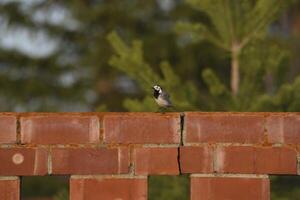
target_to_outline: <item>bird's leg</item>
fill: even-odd
[[[155,112],[158,113],[165,113],[163,107],[159,107],[157,111]]]

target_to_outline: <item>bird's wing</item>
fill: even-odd
[[[163,91],[161,94],[161,97],[167,101],[170,107],[172,104],[172,103],[170,99],[170,95],[167,93]]]

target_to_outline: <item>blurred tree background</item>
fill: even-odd
[[[84,0],[55,0],[51,1],[41,0],[0,0],[0,111],[156,111],[157,108],[152,98],[151,85],[158,83],[168,90],[176,107],[181,111],[191,110],[214,111],[300,111],[300,61],[298,54],[300,47],[300,2],[296,0],[277,1],[271,0],[150,0],[146,1],[130,0]],[[188,199],[188,177],[150,177],[149,199]],[[294,199],[300,199],[300,180],[296,177],[272,177],[272,200]],[[22,182],[27,185],[22,191],[24,198],[55,194],[55,199],[65,199],[67,188],[59,185],[67,179],[60,177],[47,182],[44,194],[30,190],[43,181],[27,177]]]

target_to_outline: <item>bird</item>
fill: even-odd
[[[172,107],[173,107],[172,103],[170,99],[170,97],[168,93],[162,89],[162,87],[158,85],[154,85],[152,88],[154,91],[153,96],[156,102],[161,109]]]

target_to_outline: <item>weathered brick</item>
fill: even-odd
[[[256,178],[238,177],[240,178],[234,177],[191,177],[191,200],[235,200],[270,200],[270,184],[268,178]]]
[[[120,174],[129,172],[129,150],[125,147],[121,147],[119,148],[82,148],[78,149],[74,148],[53,148],[51,153],[52,163],[52,174],[114,174]]]
[[[181,172],[184,173],[212,173],[213,171],[213,148],[208,146],[204,146],[199,147],[199,146],[195,147],[191,146],[186,146],[184,147],[180,147],[180,156]]]
[[[18,177],[0,177],[0,199],[3,200],[19,200],[20,198],[20,181]]]
[[[98,117],[94,116],[81,115],[69,114],[55,114],[51,114],[43,115],[30,115],[21,117],[21,143],[44,144],[66,144],[75,143],[73,144],[82,143],[95,143],[99,142],[99,133],[100,129],[99,124]]]
[[[217,160],[216,164],[218,172],[227,173],[243,173],[252,174],[250,173],[259,174],[297,174],[297,155],[296,151],[288,148],[280,147],[261,147],[239,146],[232,146],[228,147],[219,147],[217,150]]]
[[[76,178],[71,178],[70,183],[70,200],[100,200],[98,199],[109,200],[117,199],[124,200],[147,200],[147,178],[136,178],[138,179],[130,178],[82,178],[84,179]]]
[[[162,148],[156,147],[151,147],[147,148],[136,148],[134,151],[135,174],[142,175],[165,175],[163,174],[170,175],[175,175],[179,174],[179,168],[177,158],[178,153],[178,149],[175,147],[166,147]]]
[[[104,135],[104,142],[107,143],[142,143],[140,144],[147,143],[158,144],[162,143],[177,144],[180,142],[180,119],[179,114],[168,114],[146,113],[135,113],[131,114],[125,113],[119,113],[117,114],[113,114],[105,115],[103,119]]]
[[[268,134],[268,139],[270,143],[300,144],[300,115],[298,114],[275,114],[268,116],[266,120],[266,127]]]
[[[186,113],[185,118],[185,135],[186,143],[207,143],[205,142],[212,143],[222,142],[233,143],[260,143],[263,141],[264,133],[264,116],[261,114],[254,114],[220,113]]]
[[[47,165],[48,153],[46,149],[42,148],[1,148],[0,151],[0,162],[1,160],[0,169],[0,175],[3,176],[8,176],[13,175],[17,176],[22,175],[46,175],[47,173]]]
[[[0,144],[3,144],[16,143],[17,139],[16,129],[17,123],[17,119],[15,115],[1,114],[0,117]]]

